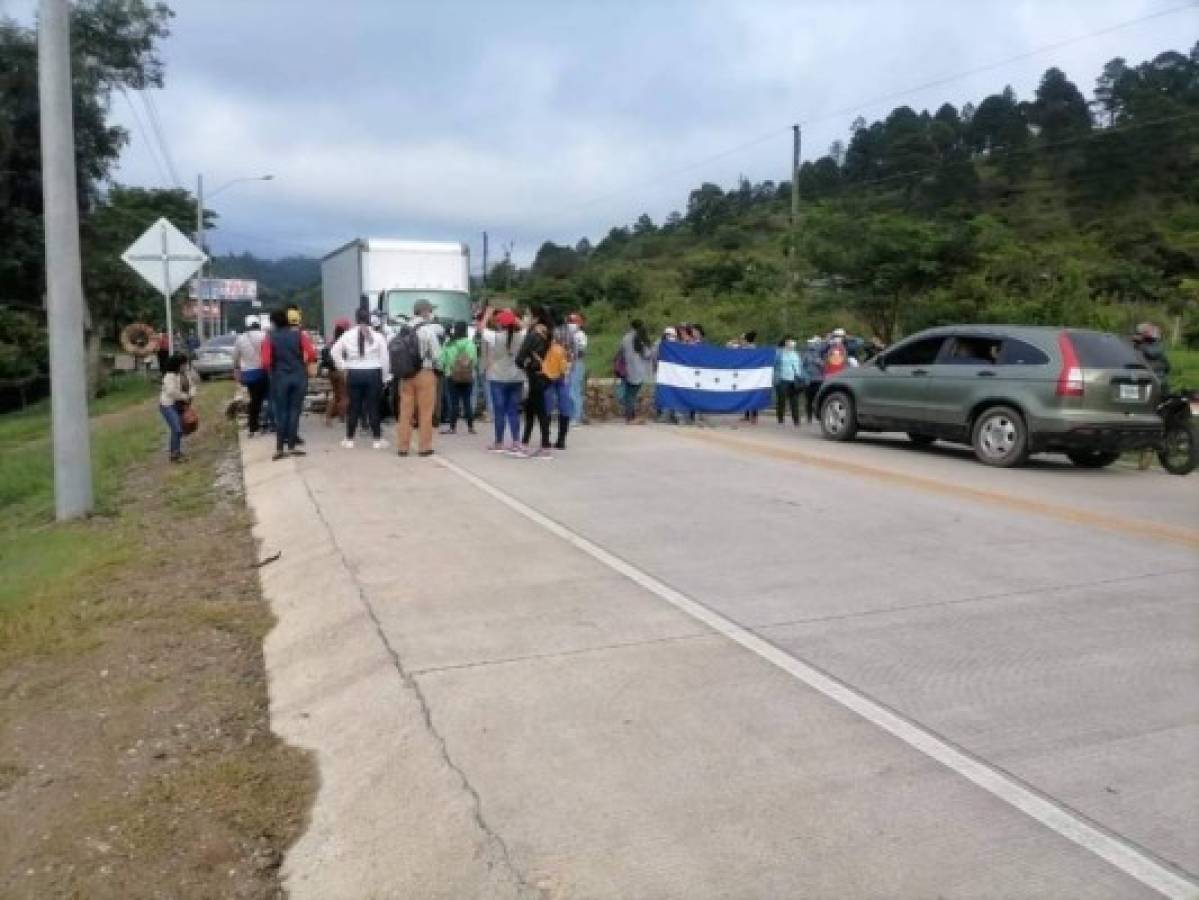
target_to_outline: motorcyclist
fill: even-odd
[[[1149,368],[1157,378],[1161,386],[1161,391],[1163,396],[1169,393],[1168,386],[1168,378],[1171,368],[1164,344],[1161,339],[1161,329],[1151,323],[1140,323],[1135,328],[1133,338],[1133,344]]]

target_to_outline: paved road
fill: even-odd
[[[1199,480],[1121,469],[1090,473],[1047,461],[1013,473],[985,469],[954,449],[915,450],[880,439],[842,447],[766,424],[746,430],[605,426],[578,429],[571,450],[550,462],[485,455],[473,437],[443,438],[433,461],[338,447],[327,433],[314,434],[307,459],[270,464],[265,444],[245,445],[246,479],[264,554],[284,550],[262,579],[281,622],[266,644],[275,728],[318,754],[323,780],[311,827],[284,867],[295,897],[1126,897],[1199,894]]]

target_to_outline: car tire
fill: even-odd
[[[858,429],[855,406],[852,396],[844,390],[831,391],[823,401],[820,408],[820,423],[822,434],[826,439],[843,442],[851,441],[856,435]]]
[[[1118,460],[1121,454],[1113,451],[1085,450],[1068,451],[1066,455],[1075,466],[1088,469],[1100,469],[1109,466]]]
[[[921,433],[909,432],[908,435],[910,441],[915,445],[919,447],[924,447],[932,445],[937,439],[935,436]]]
[[[1021,414],[1012,407],[999,405],[987,408],[976,417],[972,430],[972,446],[979,461],[987,465],[1004,468],[1019,466],[1026,462],[1029,454],[1027,427]]]

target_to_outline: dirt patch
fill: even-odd
[[[116,516],[75,526],[128,546],[128,561],[70,581],[65,596],[54,597],[55,616],[39,619],[37,640],[24,641],[19,626],[5,633],[18,638],[0,649],[0,896],[18,898],[281,897],[277,871],[285,850],[302,830],[315,788],[315,769],[307,754],[283,744],[270,732],[261,641],[273,622],[259,589],[249,514],[243,502],[235,432],[219,413],[221,399],[211,390],[201,413],[206,427],[186,446],[192,461],[172,467],[159,452],[127,477]]]

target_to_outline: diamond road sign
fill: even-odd
[[[206,255],[169,221],[165,218],[160,218],[127,249],[121,258],[144,279],[166,296],[170,295],[185,283],[207,260]]]

